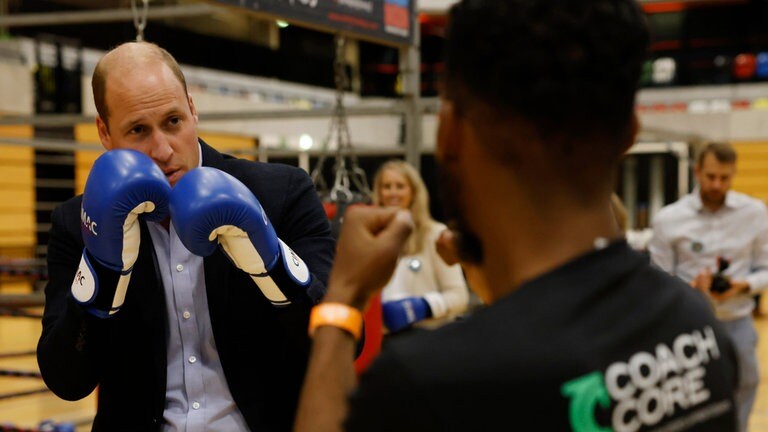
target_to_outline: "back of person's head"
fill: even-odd
[[[429,194],[420,174],[413,166],[406,162],[401,160],[391,160],[384,163],[375,174],[374,181],[373,200],[375,205],[382,205],[381,201],[381,197],[383,173],[389,169],[400,174],[405,177],[411,189],[413,195],[409,208],[413,217],[415,228],[405,247],[405,253],[412,254],[421,251],[433,219],[430,212],[429,205]]]
[[[696,158],[696,162],[699,167],[701,167],[707,155],[712,154],[720,164],[735,164],[737,160],[737,154],[734,148],[731,144],[724,142],[710,142],[701,146]]]
[[[141,71],[141,66],[151,63],[161,63],[168,67],[182,85],[187,93],[187,84],[181,68],[175,59],[168,51],[153,43],[144,41],[133,41],[121,44],[111,50],[100,59],[94,70],[92,78],[92,87],[95,106],[99,117],[106,123],[108,122],[109,110],[106,102],[107,84],[108,78],[112,73],[123,74],[133,71]]]
[[[546,157],[572,164],[616,162],[633,138],[635,129],[634,106],[642,65],[647,56],[649,37],[645,16],[634,0],[463,0],[452,8],[447,32],[445,97],[453,103],[455,111],[477,125],[481,140],[499,160],[517,161],[525,168],[526,142],[511,143],[504,138],[512,118],[530,126]]]

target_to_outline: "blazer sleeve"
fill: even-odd
[[[97,371],[90,342],[92,337],[97,337],[91,329],[98,330],[98,326],[91,325],[91,320],[96,318],[88,316],[71,298],[70,287],[77,270],[83,247],[77,230],[77,236],[68,227],[79,227],[76,214],[65,215],[66,208],[60,206],[53,211],[47,258],[49,281],[45,289],[45,305],[42,323],[42,331],[37,348],[37,358],[42,376],[47,386],[58,396],[66,400],[79,400],[90,394],[97,386]]]
[[[278,234],[282,240],[294,250],[306,263],[311,274],[310,284],[306,291],[308,296],[313,304],[319,303],[326,291],[326,285],[332,264],[335,245],[335,241],[331,235],[330,225],[314,186],[310,178],[303,170],[295,169],[291,173],[287,188],[286,200],[281,213],[281,222],[282,232]]]

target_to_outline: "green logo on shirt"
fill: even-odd
[[[571,399],[569,410],[569,414],[571,425],[575,432],[607,432],[612,431],[612,429],[599,426],[594,418],[595,408],[599,405],[604,409],[608,409],[610,405],[611,400],[605,386],[602,373],[600,371],[596,371],[567,382],[562,385],[561,390],[562,394]]]
[[[705,409],[704,405],[712,396],[705,382],[707,364],[720,358],[720,351],[714,331],[710,326],[699,330],[680,334],[668,345],[660,342],[651,350],[637,352],[625,361],[618,361],[611,364],[603,371],[594,371],[565,382],[561,387],[561,394],[570,400],[569,409],[569,418],[572,429],[576,432],[635,432],[644,427],[652,428],[675,416],[682,410]],[[726,403],[724,410],[719,408],[705,415],[701,410],[689,413],[693,418],[692,422],[702,421],[722,414],[730,409],[730,405]],[[600,410],[605,413],[610,425],[599,425],[596,416]]]

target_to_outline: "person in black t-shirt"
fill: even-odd
[[[388,279],[409,229],[408,214],[385,209],[353,208],[346,214],[325,301],[313,309],[310,326],[315,340],[295,427],[295,431],[578,431],[735,431],[736,419],[733,400],[737,371],[734,348],[701,294],[651,266],[625,243],[609,203],[619,158],[633,142],[639,125],[634,112],[635,94],[649,39],[642,11],[633,0],[462,0],[451,9],[447,33],[445,86],[439,117],[437,158],[441,167],[446,201],[458,235],[458,249],[463,261],[480,267],[487,282],[481,295],[490,304],[467,319],[427,334],[408,336],[385,349],[356,385],[352,367],[359,312]]]

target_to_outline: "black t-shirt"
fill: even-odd
[[[382,353],[362,379],[358,389],[352,396],[347,431],[568,431],[667,431],[690,430],[723,432],[735,430],[733,396],[737,381],[737,368],[733,346],[714,317],[705,298],[680,281],[654,268],[622,241],[576,259],[559,268],[525,284],[511,294],[467,319],[435,331],[397,340]]]

